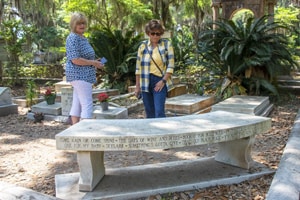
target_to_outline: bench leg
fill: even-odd
[[[226,142],[223,142],[219,143],[219,148],[218,152],[215,157],[215,160],[223,163],[243,168],[248,169],[250,168],[251,162],[253,162],[251,155],[252,146],[254,142],[255,138],[255,136],[251,136],[249,137],[240,139]]]
[[[79,186],[79,190],[82,191],[92,191],[94,188],[100,181],[105,174],[104,159],[104,152],[102,151],[90,151],[92,152],[84,151],[78,151],[77,154],[77,158],[79,166],[80,171]]]

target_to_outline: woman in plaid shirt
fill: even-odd
[[[174,70],[174,51],[171,42],[166,39],[162,39],[161,36],[164,32],[164,28],[160,21],[154,19],[147,24],[145,28],[145,33],[149,36],[148,40],[143,42],[139,47],[137,55],[136,70],[135,72],[136,76],[136,83],[135,94],[137,97],[141,94],[143,101],[147,118],[155,118],[166,117],[165,112],[165,103],[168,90],[172,87],[171,76]]]

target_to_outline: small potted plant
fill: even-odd
[[[109,95],[106,93],[100,93],[98,96],[98,101],[99,101],[103,111],[105,110],[109,110],[108,109]]]
[[[51,91],[52,90],[48,88],[45,93],[44,96],[45,99],[48,105],[51,105],[55,103],[56,95],[56,93],[54,93]]]

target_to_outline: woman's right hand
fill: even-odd
[[[135,90],[135,96],[139,99],[141,92],[140,87],[136,87]]]

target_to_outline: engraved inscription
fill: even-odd
[[[247,137],[256,133],[252,131],[246,131],[242,128],[236,128],[233,130],[218,130],[216,131],[193,134],[177,135],[170,135],[153,137],[139,137],[137,136],[109,138],[110,137],[96,138],[98,137],[84,138],[77,137],[73,138],[60,138],[60,142],[64,144],[64,148],[68,149],[81,150],[117,150],[140,149],[163,148],[167,148],[188,146],[205,144],[222,142],[227,141],[234,140]]]
[[[92,136],[81,134],[83,136],[72,136],[69,132],[67,136],[59,136],[57,139],[57,143],[58,149],[74,150],[81,151],[90,151],[123,150],[136,150],[173,148],[206,144],[223,142],[235,140],[248,137],[269,129],[271,122],[270,120],[257,123],[251,124],[251,120],[248,125],[234,126],[231,129],[230,126],[225,126],[215,127],[215,129],[207,128],[207,130],[197,129],[192,128],[190,129],[186,128],[186,132],[180,131],[176,134],[169,131],[165,131],[158,135],[153,134],[148,136],[147,134],[124,135],[120,134],[118,136],[106,134],[107,135],[100,135],[102,134]]]

